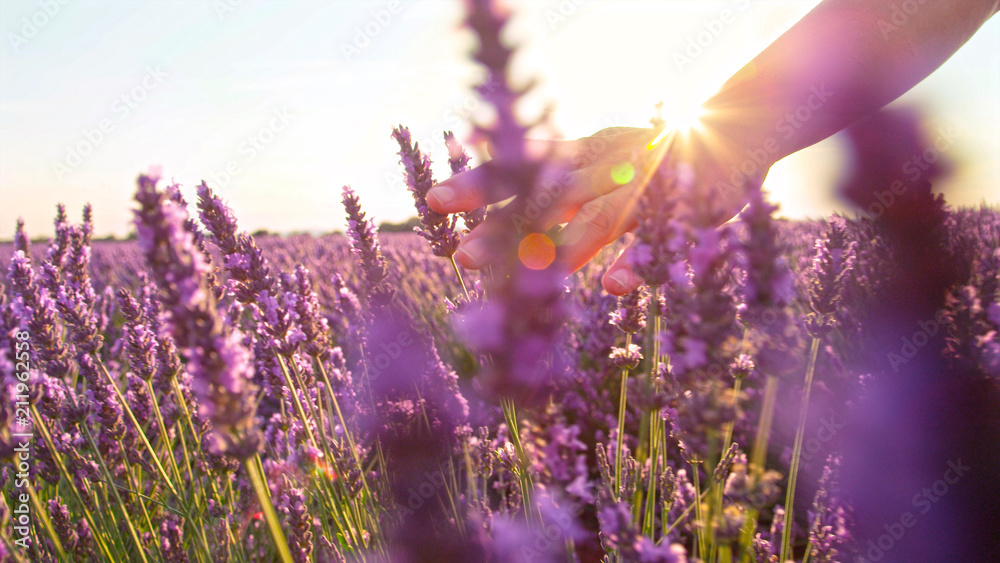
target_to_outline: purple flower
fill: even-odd
[[[312,287],[309,275],[310,271],[301,265],[297,265],[292,276],[287,277],[287,284],[290,291],[294,292],[295,298],[294,309],[298,317],[297,324],[302,333],[305,353],[324,361],[328,358],[330,351],[329,328],[327,319],[321,316],[318,298]]]
[[[755,369],[755,365],[751,357],[746,354],[742,354],[730,364],[730,370],[734,378],[739,379],[743,379],[754,373]]]
[[[637,524],[633,522],[631,511],[627,503],[615,502],[606,505],[599,510],[598,517],[601,530],[600,534],[602,543],[607,551],[618,551],[623,561],[647,563],[687,563],[686,551],[681,545],[665,542],[657,545],[648,537],[641,535]]]
[[[144,380],[149,380],[157,373],[157,360],[156,355],[157,349],[156,334],[144,321],[144,311],[126,289],[120,289],[118,295],[121,311],[126,323],[123,335],[126,340],[126,347],[131,370]]]
[[[449,258],[453,256],[458,246],[459,239],[455,228],[457,216],[437,213],[428,206],[426,199],[427,193],[434,184],[431,171],[429,158],[420,151],[417,143],[412,143],[410,133],[407,128],[400,126],[393,130],[392,136],[400,146],[399,156],[404,167],[407,186],[413,198],[422,225],[415,230],[429,242],[435,255]]]
[[[385,259],[382,255],[377,234],[373,220],[366,218],[365,212],[361,211],[359,198],[349,186],[343,186],[343,204],[347,213],[348,227],[348,235],[354,253],[360,261],[367,296],[370,304],[379,307],[384,307],[392,298],[394,291],[387,281],[388,271]]]
[[[843,218],[835,217],[830,220],[830,225],[825,238],[816,240],[809,285],[810,304],[812,309],[807,324],[810,333],[815,337],[821,337],[832,329],[846,279],[853,269],[855,243],[846,241],[846,227]]]
[[[620,347],[613,347],[609,357],[615,366],[622,369],[633,369],[638,366],[642,358],[639,346],[635,344],[630,344],[627,349]]]
[[[83,296],[83,292],[72,289],[67,284],[59,288],[59,292],[56,298],[56,305],[63,318],[71,336],[71,341],[78,351],[92,354],[96,353],[101,347],[103,343],[103,337],[99,332],[96,315],[91,306]]]
[[[646,326],[646,312],[650,297],[649,292],[643,285],[618,299],[618,308],[610,314],[610,323],[623,332],[633,334],[643,331]]]
[[[486,289],[491,301],[499,305],[488,312],[494,317],[489,324],[501,327],[503,346],[478,348],[476,352],[487,354],[493,359],[485,368],[484,383],[491,392],[520,401],[541,400],[545,396],[539,391],[564,372],[558,344],[567,311],[563,283],[565,275],[555,263],[536,270],[523,263],[516,252],[524,236],[545,232],[539,217],[528,212],[527,206],[542,189],[539,181],[544,163],[528,156],[524,138],[528,127],[518,121],[514,109],[517,100],[526,93],[526,89],[514,87],[507,79],[513,51],[502,42],[500,36],[508,18],[487,0],[470,0],[467,4],[466,24],[480,39],[473,57],[487,70],[487,81],[476,89],[496,113],[496,119],[488,126],[477,126],[477,131],[492,143],[494,158],[478,168],[482,175],[482,185],[490,192],[485,199],[495,201],[516,195],[511,204],[498,211],[497,222],[514,228],[499,229],[480,240],[488,247],[499,250],[493,270],[498,273],[489,282]]]
[[[25,230],[24,226],[25,224],[23,219],[19,217],[16,224],[16,229],[14,239],[14,251],[22,251],[26,257],[28,257],[30,264],[31,253],[30,249],[31,245],[30,240]]]
[[[54,294],[57,290],[61,277],[61,273],[70,243],[70,226],[67,220],[65,205],[57,204],[57,216],[54,221],[55,237],[50,243],[46,253],[45,262],[52,267],[43,271],[42,283],[49,292]]]
[[[189,559],[183,544],[183,536],[184,522],[182,518],[171,514],[165,517],[160,525],[160,550],[166,563],[187,563]]]
[[[192,234],[184,228],[187,212],[156,188],[157,178],[139,176],[136,198],[141,207],[135,212],[139,244],[158,284],[175,340],[187,360],[193,389],[198,398],[202,414],[210,419],[215,430],[215,449],[241,460],[254,455],[260,446],[260,436],[254,420],[256,385],[252,384],[253,371],[248,352],[241,342],[242,336],[222,323],[216,312],[213,294],[207,290],[207,266],[201,253],[195,248]]]
[[[809,530],[809,540],[816,562],[829,563],[840,559],[838,548],[849,544],[852,538],[848,530],[849,520],[849,509],[841,497],[838,480],[839,458],[831,456],[823,470],[812,506],[808,512],[808,521],[812,523]]]
[[[30,263],[23,251],[16,251],[13,256],[8,271],[8,281],[18,296],[18,300],[15,304],[15,310],[36,343],[32,348],[36,360],[41,368],[54,377],[64,377],[71,369],[70,351],[63,335],[63,328],[57,319],[56,306],[47,291],[35,277]]]
[[[294,559],[298,563],[307,563],[312,560],[313,547],[312,538],[312,532],[313,522],[307,511],[305,492],[301,489],[286,485],[276,503],[276,510],[283,514],[290,548]]]
[[[678,254],[686,245],[683,214],[677,194],[679,185],[677,176],[670,172],[670,166],[662,165],[654,173],[643,191],[637,206],[634,248],[626,255],[631,269],[651,287],[657,287],[671,281],[679,283],[677,272],[672,272],[670,268],[683,263]]]
[[[76,551],[79,540],[79,536],[71,521],[69,512],[66,505],[62,504],[60,497],[48,500],[49,514],[51,522],[61,545],[66,552],[72,552]]]
[[[238,224],[232,212],[203,181],[197,188],[199,197],[198,206],[202,222],[209,231],[222,254],[225,266],[230,276],[230,288],[237,300],[244,304],[253,304],[261,293],[275,294],[277,284],[263,255],[262,251],[251,236],[238,232]],[[203,247],[198,247],[197,230],[191,226],[190,219],[185,219],[184,228],[191,234],[192,240],[200,255],[200,261],[205,263],[204,274],[209,283],[214,283],[214,276],[208,266],[208,259]],[[181,200],[171,199],[178,209],[186,213],[186,208]]]
[[[747,240],[742,246],[742,257],[747,276],[743,287],[743,297],[747,307],[748,320],[752,323],[757,323],[767,310],[785,307],[791,304],[795,297],[794,281],[790,270],[784,260],[785,249],[779,246],[777,225],[773,218],[773,214],[778,208],[767,202],[759,185],[754,183],[749,191],[749,205],[740,214],[741,223],[746,226]]]

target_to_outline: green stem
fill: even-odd
[[[453,255],[449,257],[449,259],[454,271],[460,283],[467,301],[471,300],[469,292],[459,269]]]
[[[144,563],[148,561],[141,541],[132,521],[127,507],[118,492],[117,487],[111,486],[110,489],[120,507],[129,532],[135,544],[137,552]],[[103,455],[97,455],[96,458],[107,482],[114,483],[113,475],[105,463]],[[86,426],[80,425],[86,439],[95,452],[101,452],[89,429]],[[142,435],[141,429],[137,432]],[[123,404],[123,407],[128,407]]]
[[[189,410],[185,398],[177,380],[176,374],[171,374],[170,379],[172,392],[175,396],[175,403],[181,410],[182,415],[189,429],[196,448],[200,451],[201,441],[193,423],[193,418]],[[202,555],[211,557],[211,551],[209,547],[204,527],[199,526],[190,518],[185,518],[185,527],[192,526],[196,536],[200,539],[203,552]],[[179,427],[178,432],[182,445],[182,449],[189,478],[189,483],[197,483],[192,467],[184,434],[183,429]],[[216,500],[222,501],[221,497]]]
[[[27,488],[31,501],[34,506],[36,513],[41,521],[56,551],[60,560],[66,560],[67,556],[52,525],[47,512],[43,507],[33,486],[27,482]]]
[[[35,426],[39,429],[46,444],[60,472],[72,491],[83,511],[85,519],[92,530],[97,531],[101,529],[96,524],[93,516],[83,501],[83,498],[77,489],[62,459],[61,454],[55,446],[50,433],[40,414],[35,405],[31,405],[30,408]],[[114,559],[101,534],[94,532],[93,537],[104,553],[110,560]]]
[[[157,453],[148,440],[140,424],[128,404],[123,394],[105,366],[99,358],[95,358],[96,362],[100,368],[122,407],[136,431],[143,444],[149,452],[155,467],[166,485],[174,496],[180,499],[181,497],[168,474],[159,459]]]
[[[707,490],[696,496],[693,503],[686,508],[678,517],[678,518],[667,527],[666,527],[660,540],[661,542],[666,539],[670,532],[675,528],[686,520],[687,516],[689,516],[692,510],[695,510],[702,500],[707,497]]]
[[[313,434],[310,425],[305,421],[309,420],[302,405],[297,392],[298,387],[294,385],[286,365],[283,359],[280,355],[276,355],[283,378],[291,396],[298,415],[303,422],[303,428],[308,440],[313,447],[319,448],[319,444]]]
[[[770,434],[777,395],[777,377],[769,374],[766,381],[760,417],[752,451],[748,470],[753,483],[758,483],[764,472]],[[745,562],[750,561],[749,552],[756,528],[758,512],[755,508],[749,508],[747,517],[740,540],[741,561]]]
[[[627,383],[629,370],[625,367],[622,371],[620,393],[619,398],[618,421],[616,444],[614,487],[613,493],[620,502],[621,500],[622,458],[624,434],[625,416],[627,405]],[[632,342],[632,333],[626,333],[626,340],[625,349],[627,354]]]
[[[136,495],[138,500],[136,502],[141,509],[145,521],[151,535],[158,559],[163,560],[163,555],[161,550],[158,530],[154,527],[145,503],[143,502],[142,495]],[[134,494],[140,490],[141,474],[137,476],[136,482],[134,485],[130,479],[133,471],[126,457],[123,454],[122,461],[125,468],[126,481],[135,491],[119,487],[127,492]],[[119,446],[124,453],[125,447],[121,439],[118,439]],[[110,486],[117,486],[113,482]]]
[[[341,425],[353,458],[361,474],[362,488],[368,499],[373,498],[365,474],[364,467],[351,433],[334,392],[328,375],[323,364],[318,357],[313,357],[316,363],[320,374],[330,396],[330,401],[335,411],[337,418]]]
[[[244,461],[244,466],[250,478],[255,492],[261,505],[270,533],[278,551],[282,563],[292,563],[292,556],[279,522],[263,475],[258,454]]]
[[[176,377],[170,377],[172,389],[175,396],[175,404],[180,407],[183,416],[195,441],[195,451],[200,451],[201,447],[201,442],[200,437],[193,423],[193,418],[187,406],[187,402],[179,385]],[[184,450],[186,463],[189,467],[189,474],[193,480],[193,474],[191,474],[191,465],[190,460],[187,455],[187,449]]]
[[[518,457],[518,477],[522,492],[522,498],[526,520],[530,525],[536,516],[533,508],[533,483],[529,471],[529,464],[519,436],[519,425],[514,404],[510,398],[502,398],[501,403],[511,439]],[[538,516],[540,523],[540,514]]]
[[[777,377],[769,375],[766,382],[760,419],[751,456],[751,471],[758,475],[763,474],[768,447],[769,438],[773,419],[777,395]]]
[[[780,561],[784,561],[792,555],[790,548],[793,517],[793,506],[803,440],[808,411],[808,407],[820,340],[814,336],[811,343],[809,362],[806,375],[803,402],[801,407],[792,457],[786,494],[784,524]]]
[[[663,430],[663,423],[659,410],[649,410],[650,473],[647,485],[646,512],[643,523],[643,533],[654,540],[655,509],[657,496],[656,483],[657,466],[659,454],[660,434]],[[654,286],[651,290],[651,298],[649,302],[653,320],[650,338],[652,352],[649,372],[649,389],[653,389],[655,376],[657,372],[660,355],[660,344],[658,336],[661,328],[661,318],[657,304],[659,288]],[[665,514],[660,517],[665,519]]]
[[[167,457],[177,479],[179,483],[184,481],[179,468],[173,454],[173,445],[169,440],[169,435],[162,417],[158,401],[150,380],[145,380],[145,386],[148,394],[153,406],[153,410],[160,434],[161,438],[161,444],[167,447]]]
[[[712,512],[713,522],[721,522],[723,508],[724,494],[723,487],[715,487],[713,490],[713,503]],[[726,422],[724,426],[724,432],[720,456],[726,456],[725,455],[728,451],[731,444],[735,421]],[[715,561],[718,553],[717,535],[718,525],[716,524],[712,526],[712,552],[708,561]],[[738,406],[738,399],[742,383],[742,378],[737,378],[733,386],[734,406]],[[721,464],[722,457],[718,460]]]
[[[651,411],[650,416],[650,431],[649,435],[650,453],[650,471],[647,486],[646,507],[643,522],[643,534],[653,539],[655,514],[655,505],[657,494],[655,477],[657,473],[658,463],[658,441],[657,437],[659,424],[658,420],[659,416],[659,412]]]
[[[702,495],[708,493],[708,487],[703,493],[700,486],[700,478],[698,465],[701,461],[695,460],[688,461],[692,468],[692,480],[696,496],[695,505],[696,516],[698,523],[695,530],[696,533],[698,552],[695,557],[703,557],[707,552],[706,538],[704,533],[705,523],[701,502]]]

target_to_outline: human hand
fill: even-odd
[[[565,174],[556,181],[557,189],[551,190],[551,203],[541,210],[540,224],[545,230],[555,225],[565,224],[557,240],[557,261],[568,271],[576,271],[591,259],[604,247],[635,227],[635,205],[648,180],[667,154],[672,162],[687,162],[697,176],[699,189],[706,189],[723,181],[727,168],[721,150],[711,150],[704,136],[695,132],[671,133],[653,147],[658,131],[651,129],[610,128],[589,137],[572,141],[528,141],[528,152],[538,156],[547,156]],[[483,184],[483,170],[476,168],[457,175],[438,184],[428,192],[427,201],[431,208],[440,213],[457,213],[500,201],[513,194],[490,194]],[[496,229],[508,228],[489,218],[464,238],[454,258],[467,269],[481,269],[497,258],[483,239]],[[622,295],[637,288],[643,281],[630,269],[626,248],[603,276],[603,287],[611,294]],[[721,207],[731,211],[730,218],[742,207],[743,201],[739,190],[715,190]]]

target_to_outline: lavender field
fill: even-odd
[[[487,391],[483,358],[470,347],[493,336],[482,316],[483,279],[463,271],[467,299],[449,260],[433,255],[422,237],[404,234],[377,235],[358,213],[352,235],[251,238],[219,199],[203,188],[195,211],[207,235],[188,216],[175,188],[140,179],[140,242],[89,242],[90,222],[72,223],[60,210],[55,241],[30,248],[23,235],[2,249],[10,258],[3,304],[4,480],[30,482],[32,524],[23,535],[4,517],[3,546],[11,560],[272,560],[285,550],[294,560],[439,561],[560,561],[564,560],[685,561],[714,552],[728,561],[748,550],[752,561],[771,561],[780,548],[789,464],[797,428],[803,428],[791,550],[819,561],[846,561],[866,551],[855,534],[856,509],[840,485],[844,448],[853,446],[848,422],[888,407],[872,403],[871,388],[933,354],[915,347],[941,346],[947,362],[980,373],[985,390],[994,390],[1000,360],[996,339],[1000,213],[986,209],[941,213],[942,240],[970,276],[950,289],[940,314],[914,324],[916,330],[888,354],[866,350],[877,339],[878,307],[905,265],[895,264],[888,233],[870,221],[778,222],[760,199],[721,232],[722,244],[686,250],[687,264],[708,263],[695,274],[616,299],[596,289],[601,260],[565,281],[565,322],[545,363],[546,373],[516,411]],[[18,434],[30,428],[30,472],[17,476]],[[803,426],[797,426],[807,376],[811,381],[810,410]],[[8,493],[6,507],[22,505]]]
[[[505,81],[512,51],[498,40],[505,20],[482,3],[471,3],[468,24],[481,39],[475,58],[493,78],[484,96],[497,118],[477,128],[492,143],[494,160],[480,168],[488,184],[521,196],[508,205],[450,215],[429,208],[430,159],[447,160],[454,175],[469,170],[469,156],[449,133],[446,154],[424,154],[402,126],[391,132],[420,223],[416,233],[380,233],[351,186],[337,187],[343,206],[329,208],[331,232],[347,222],[346,234],[252,237],[210,183],[195,183],[195,200],[155,170],[137,176],[134,203],[135,240],[95,242],[91,208],[56,210],[54,239],[31,243],[33,225],[12,225],[13,242],[0,244],[4,264],[0,311],[0,561],[565,562],[713,562],[997,561],[1000,486],[1000,209],[951,207],[925,183],[871,212],[863,200],[858,218],[836,216],[810,221],[784,221],[757,181],[743,184],[738,216],[666,160],[648,176],[638,207],[630,265],[645,283],[620,299],[601,290],[601,275],[624,245],[616,242],[576,273],[565,272],[553,260],[559,235],[525,207],[551,191],[560,163],[529,156],[512,107],[522,93]],[[454,261],[458,243],[487,217],[514,227],[490,236],[501,257],[487,269],[468,271]]]

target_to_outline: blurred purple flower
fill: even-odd
[[[211,421],[215,431],[215,448],[238,459],[244,459],[257,453],[260,446],[260,434],[254,419],[256,386],[252,383],[253,371],[248,352],[241,342],[243,336],[222,323],[216,312],[214,297],[207,289],[206,273],[207,267],[202,255],[195,247],[192,235],[183,227],[188,213],[156,188],[157,177],[139,176],[136,198],[141,207],[135,212],[139,244],[157,281],[175,341],[187,359],[193,390],[198,397],[200,412]]]

